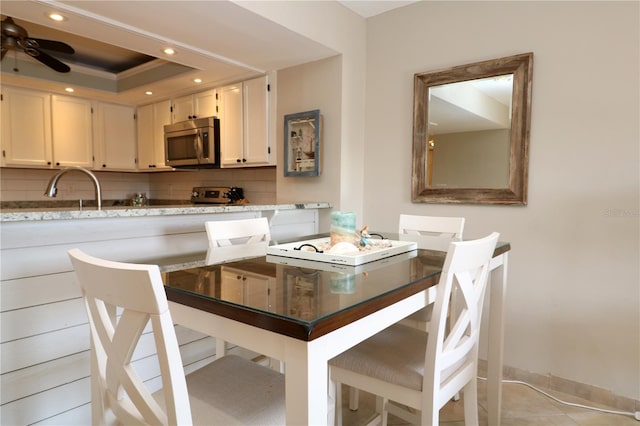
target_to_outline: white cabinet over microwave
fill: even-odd
[[[175,123],[192,119],[210,117],[216,115],[216,89],[201,92],[173,99],[172,111],[172,123]]]

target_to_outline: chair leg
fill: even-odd
[[[328,392],[327,413],[327,417],[326,422],[327,426],[336,426],[337,408],[342,405],[341,397],[342,395],[341,391],[337,387],[342,385],[337,383],[331,378],[331,374],[329,372],[328,377]]]
[[[466,425],[478,425],[478,415],[477,392],[477,379],[474,377],[470,382],[466,384],[463,390],[464,394],[464,416]]]
[[[382,420],[382,426],[387,426],[388,424],[388,416],[389,412],[388,407],[389,401],[387,398],[383,398],[377,397],[382,400],[382,404],[381,402],[382,408],[381,412]]]
[[[216,338],[216,359],[219,359],[226,355],[226,344],[225,340],[218,338]]]
[[[343,422],[342,395],[342,383],[335,383],[334,381],[335,387],[335,426],[342,426]]]
[[[354,411],[358,410],[359,406],[359,389],[352,387],[350,387],[349,392],[349,409],[353,411]]]

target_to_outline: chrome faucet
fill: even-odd
[[[75,171],[83,172],[89,176],[92,180],[94,184],[97,207],[98,210],[101,210],[102,199],[101,192],[101,187],[99,182],[96,176],[90,171],[81,167],[77,167],[73,166],[62,170],[52,177],[48,184],[47,188],[44,194],[49,197],[56,197],[57,193],[57,189],[56,185],[61,176],[68,172]]]

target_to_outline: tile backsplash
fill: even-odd
[[[147,173],[94,172],[100,181],[103,200],[131,199],[138,192],[145,193],[148,199],[177,200],[189,200],[193,186],[235,186],[242,187],[246,198],[253,204],[274,204],[276,200],[276,167],[264,167],[266,168],[222,169],[191,171],[175,171]],[[52,200],[44,195],[47,184],[58,170],[0,168],[0,201],[44,201]],[[59,181],[57,200],[93,200],[95,196],[93,182],[85,175],[77,172],[64,175]]]

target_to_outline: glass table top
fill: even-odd
[[[304,260],[269,255],[210,265],[206,264],[207,252],[197,253],[164,259],[157,261],[163,273],[168,299],[187,305],[265,328],[284,328],[283,333],[303,338],[309,338],[324,327],[332,328],[334,322],[352,321],[368,313],[437,284],[447,254],[439,246],[437,250],[419,249],[356,266],[351,266]]]

